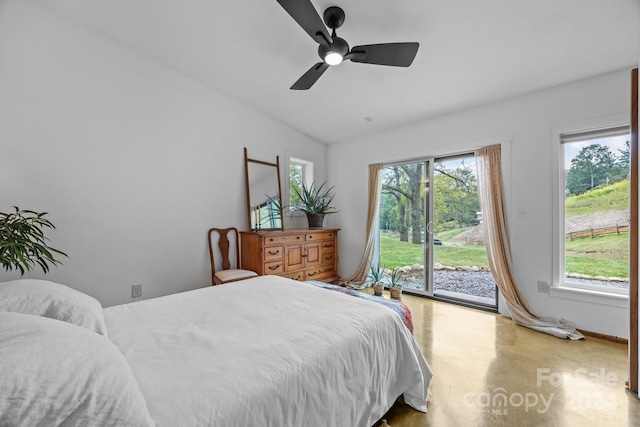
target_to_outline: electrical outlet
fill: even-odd
[[[138,285],[132,285],[131,290],[131,298],[137,298],[142,296],[142,285],[140,284],[136,284]]]
[[[550,287],[548,282],[544,281],[539,281],[537,282],[538,288],[538,292],[541,293],[547,293],[547,295],[550,291]]]

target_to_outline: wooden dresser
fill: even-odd
[[[338,229],[297,229],[295,230],[273,231],[260,231],[240,232],[241,238],[241,268],[255,271],[260,275],[273,274],[301,281],[310,280],[317,280],[325,282],[339,281],[338,270]]]

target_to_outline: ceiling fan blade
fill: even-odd
[[[292,90],[306,90],[312,87],[313,85],[330,66],[324,62],[319,62],[313,66],[289,88]]]
[[[410,42],[408,43],[394,43],[378,44],[357,46],[353,47],[350,53],[345,56],[345,59],[349,59],[354,62],[391,66],[407,67],[411,65],[417,53],[420,44],[416,42]]]
[[[319,44],[331,44],[333,40],[319,15],[310,0],[276,0],[303,29]]]

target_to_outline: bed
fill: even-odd
[[[247,426],[372,426],[401,395],[406,403],[419,411],[426,411],[426,399],[432,374],[411,334],[395,312],[379,304],[276,276],[261,277],[103,309],[96,300],[69,288],[49,282],[24,280],[0,284],[0,415],[0,425],[66,425]],[[46,295],[38,298],[19,296],[32,292],[36,288]],[[80,316],[72,313],[80,303],[89,306]],[[73,310],[63,307],[70,299]]]
[[[399,300],[392,299],[388,299],[358,291],[358,290],[346,287],[318,281],[306,281],[305,283],[310,284],[325,289],[331,290],[376,303],[376,304],[380,304],[396,312],[407,328],[411,332],[413,332],[413,325],[411,312],[405,304]]]

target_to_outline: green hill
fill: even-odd
[[[629,180],[625,180],[607,186],[588,191],[580,195],[567,197],[565,202],[566,212],[566,217],[570,217],[585,214],[603,211],[629,209]]]

